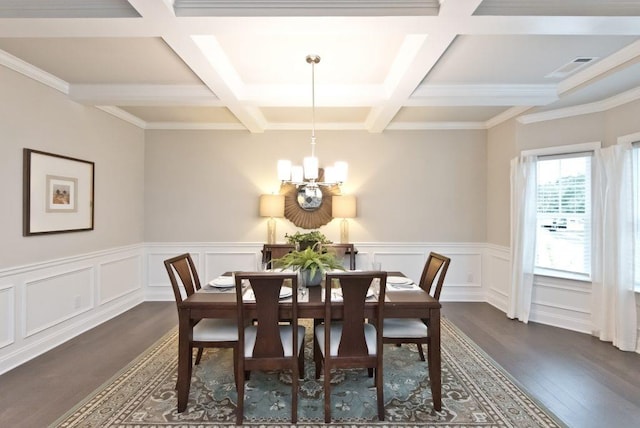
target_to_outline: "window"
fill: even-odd
[[[554,276],[566,276],[562,272],[589,278],[591,273],[591,154],[583,152],[563,155],[539,156],[537,163],[537,195],[536,270],[555,271]]]

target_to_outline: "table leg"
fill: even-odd
[[[192,331],[191,332],[190,314],[187,309],[179,309],[179,335],[178,358],[178,404],[177,408],[178,412],[182,412],[186,409],[188,401],[190,385],[190,371],[192,355],[191,348],[189,344]]]
[[[430,320],[429,324],[430,342],[428,350],[429,371],[434,409],[441,412],[442,408],[441,377],[441,363],[440,312],[440,308],[430,309]]]

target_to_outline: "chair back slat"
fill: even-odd
[[[293,311],[295,315],[293,324],[297,327],[297,292],[297,274],[291,274],[261,272],[235,272],[238,315],[239,325],[245,325],[248,318],[243,300],[243,295],[246,291],[246,286],[251,288],[255,297],[255,305],[256,315],[251,317],[256,326],[256,339],[253,351],[253,358],[269,358],[284,357],[284,349],[280,338],[279,317],[280,289],[284,286],[290,286],[292,290]],[[241,328],[240,334],[242,334],[241,343],[244,344],[244,333]],[[294,337],[295,347],[298,339]]]
[[[257,278],[249,281],[250,285],[253,290],[256,299],[257,313],[256,320],[258,325],[256,343],[254,349],[253,356],[261,358],[274,357],[284,357],[284,350],[280,339],[278,318],[279,294],[284,281],[280,278]]]
[[[340,280],[344,305],[349,309],[344,311],[343,320],[343,329],[338,350],[338,356],[353,356],[368,355],[368,350],[365,339],[364,330],[364,325],[365,319],[364,314],[366,295],[372,282],[370,278],[354,278],[349,281]]]
[[[371,271],[369,272],[351,272],[331,274],[327,274],[325,292],[325,349],[329,349],[331,322],[335,317],[333,312],[334,307],[331,303],[332,285],[339,285],[342,292],[343,303],[342,320],[343,327],[338,349],[338,357],[365,357],[369,355],[364,332],[365,316],[365,308],[368,290],[376,279],[380,282],[379,291],[376,307],[376,316],[373,321],[376,325],[383,317],[383,313],[386,285],[386,272]]]
[[[193,261],[189,253],[185,253],[175,257],[168,259],[164,261],[165,267],[168,273],[176,301],[177,304],[181,303],[183,299],[181,288],[185,291],[186,298],[201,288],[198,274]]]
[[[439,300],[444,281],[450,262],[450,258],[437,253],[431,252],[428,257],[424,267],[419,286],[437,300]],[[437,277],[437,283],[435,280]]]

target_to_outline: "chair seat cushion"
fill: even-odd
[[[206,318],[201,320],[193,327],[193,341],[213,342],[238,341],[238,329],[236,321],[231,319],[212,319]]]
[[[332,322],[331,324],[330,341],[330,356],[337,356],[343,327],[342,322]],[[367,345],[368,353],[370,356],[376,355],[376,327],[372,324],[365,323],[364,328],[365,340]],[[325,328],[324,323],[315,327],[315,336],[322,354],[325,355],[324,345],[325,347]]]
[[[428,327],[419,319],[414,319],[388,318],[383,320],[383,337],[390,338],[421,338],[428,337]]]
[[[284,356],[288,357],[292,356],[293,341],[292,330],[292,325],[280,325],[280,336],[284,352]],[[245,328],[245,357],[252,357],[254,346],[256,341],[257,327],[253,325],[251,325]],[[297,355],[298,355],[304,342],[305,330],[305,326],[298,326],[298,346]]]

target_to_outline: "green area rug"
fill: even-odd
[[[377,421],[375,389],[365,370],[343,370],[332,373],[332,416],[336,425],[361,426],[502,427],[558,427],[564,425],[523,391],[510,376],[446,319],[442,319],[442,412],[433,410],[427,364],[419,360],[416,347],[409,345],[384,347],[385,422]],[[56,422],[55,427],[177,427],[190,428],[234,425],[237,395],[234,387],[232,353],[227,349],[207,349],[200,364],[194,368],[188,407],[184,413],[176,413],[177,333],[174,329],[102,387]],[[291,396],[290,377],[287,373],[271,373],[253,372],[246,386],[245,424],[259,426],[289,425]],[[298,426],[323,426],[323,382],[314,380],[311,329],[307,327],[305,373],[305,380],[300,383],[298,418]]]

